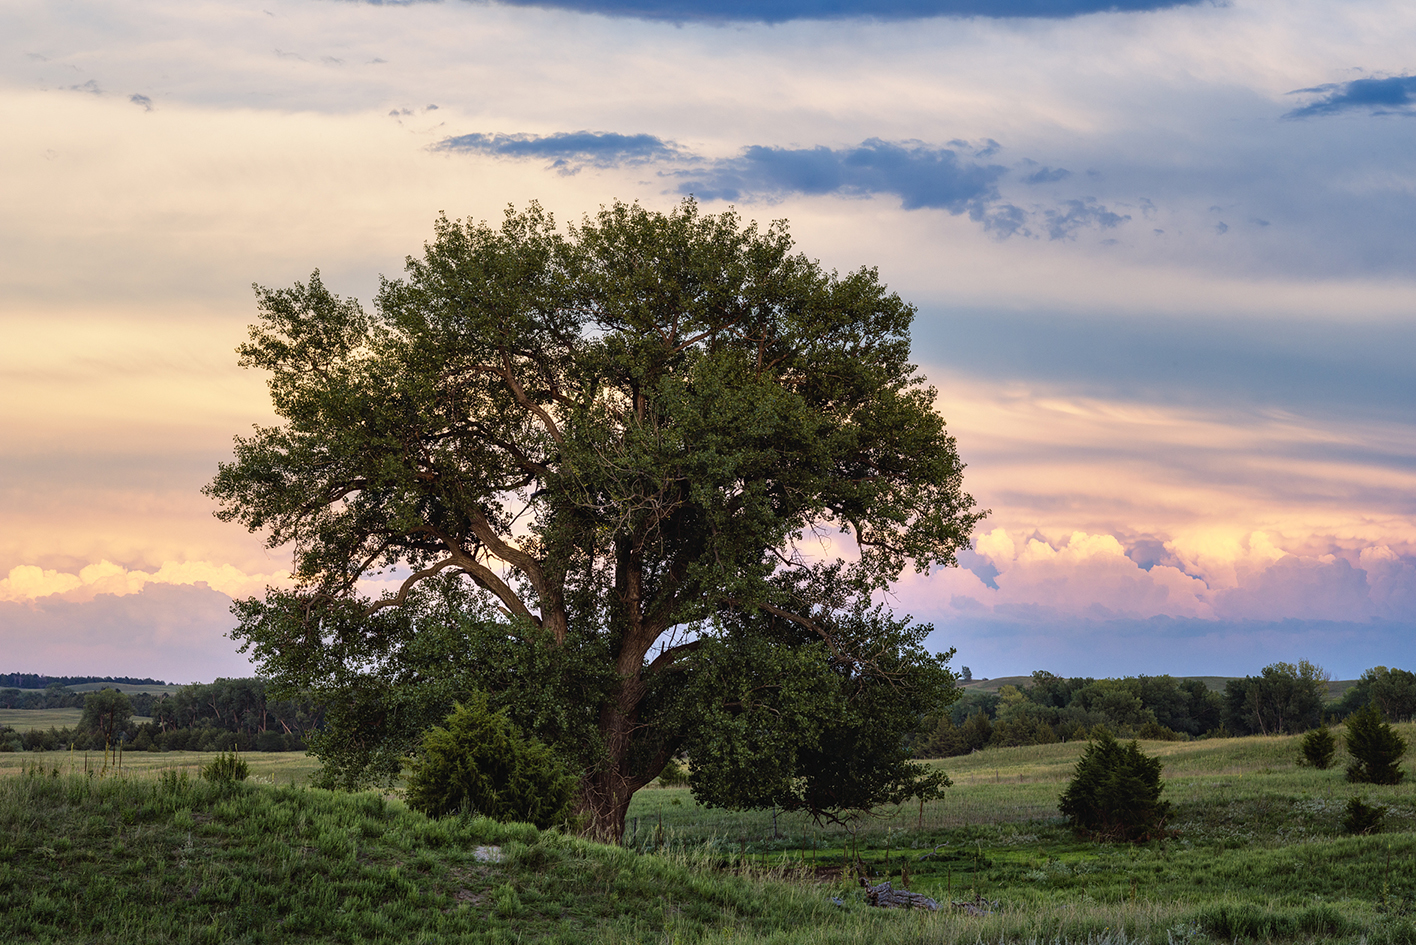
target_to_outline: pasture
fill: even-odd
[[[104,755],[102,751],[54,751],[0,753],[0,778],[15,776],[27,768],[38,766],[47,770],[58,771],[61,775],[97,773],[104,772]],[[196,778],[202,766],[210,762],[218,753],[182,751],[162,752],[129,751],[121,754],[121,776],[138,780],[157,780],[167,772]],[[319,761],[303,752],[251,752],[240,755],[248,764],[252,782],[272,785],[304,786],[319,767]],[[120,758],[111,752],[107,765],[115,776],[119,774]]]
[[[59,709],[0,709],[0,726],[8,726],[18,731],[72,728],[78,725],[82,719],[84,709],[79,708],[63,708]],[[150,717],[134,716],[130,718],[133,723],[140,724],[153,721]]]
[[[1137,846],[1100,844],[1076,837],[1055,814],[1056,800],[1084,746],[1076,743],[991,750],[941,762],[955,782],[943,801],[884,810],[848,825],[816,825],[796,816],[704,810],[685,788],[650,788],[636,795],[624,846],[611,847],[473,817],[428,820],[383,793],[337,794],[303,787],[317,762],[300,754],[245,755],[253,776],[246,784],[211,785],[192,776],[210,754],[126,753],[122,773],[65,753],[0,755],[0,924],[20,940],[151,941],[754,942],[795,943],[1089,943],[1099,945],[1339,941],[1376,945],[1416,943],[1416,785],[1360,786],[1346,784],[1341,766],[1323,772],[1297,765],[1298,738],[1278,737],[1143,744],[1164,760],[1175,837]],[[908,885],[944,904],[939,912],[898,913],[868,908],[861,897],[860,878]],[[1341,830],[1342,808],[1354,794],[1386,809],[1383,832],[1353,837]],[[1397,726],[1410,740],[1416,726]]]
[[[74,727],[82,720],[83,708],[57,708],[55,709],[0,709],[0,726],[7,726],[22,732],[36,729],[43,730],[54,728]]]

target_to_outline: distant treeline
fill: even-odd
[[[996,692],[968,691],[944,713],[925,715],[911,742],[916,757],[948,757],[986,748],[1050,743],[1088,738],[1098,727],[1124,738],[1179,739],[1267,734],[1296,734],[1342,718],[1374,702],[1390,721],[1409,721],[1416,717],[1416,673],[1379,666],[1369,670],[1336,702],[1326,702],[1326,672],[1309,662],[1271,664],[1258,675],[1228,681],[1223,692],[1212,691],[1199,680],[1177,679],[1168,675],[1099,679],[1087,677],[1062,678],[1046,671],[1033,672],[1031,686],[1005,685]]]
[[[0,674],[0,687],[24,689],[43,689],[53,685],[67,686],[97,683],[111,683],[123,685],[143,685],[164,686],[169,685],[161,680],[145,678],[102,676],[52,676],[40,674],[20,673]]]
[[[33,690],[23,691],[17,688],[8,688],[0,689],[0,708],[9,709],[30,709],[83,708],[85,693],[73,692],[57,682],[42,690]]]
[[[103,749],[106,738],[121,743],[129,750],[152,751],[188,750],[211,751],[227,750],[260,751],[304,750],[307,735],[322,726],[324,712],[308,700],[283,700],[267,698],[267,681],[259,678],[221,679],[212,683],[183,686],[175,693],[125,695],[113,689],[92,693],[53,692],[79,698],[77,704],[85,709],[85,717],[77,726],[24,732],[0,730],[0,751],[76,749]],[[111,735],[105,735],[97,706],[117,700],[121,719]],[[15,691],[0,691],[0,705]],[[133,716],[147,716],[151,721],[135,722]]]

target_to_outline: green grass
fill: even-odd
[[[22,732],[35,729],[46,730],[50,728],[74,727],[82,720],[83,708],[59,708],[55,709],[0,709],[0,726],[8,726]]]
[[[311,777],[319,768],[319,761],[303,752],[250,752],[240,756],[249,764],[250,778],[253,782],[275,785],[307,786]],[[142,780],[159,779],[165,772],[186,773],[192,778],[219,753],[189,751],[155,752],[124,751],[121,760],[121,772],[125,777]],[[89,772],[102,772],[104,761],[103,751],[74,752],[73,751],[0,753],[0,777],[12,776],[36,765],[65,774],[85,774]],[[117,773],[118,760],[110,755],[109,767]]]
[[[0,755],[0,925],[14,941],[295,942],[774,942],[782,945],[1083,942],[1095,945],[1332,941],[1416,944],[1416,785],[1360,788],[1344,783],[1341,765],[1325,773],[1297,766],[1297,738],[1255,738],[1143,745],[1164,760],[1177,837],[1137,847],[1095,844],[1078,838],[1055,815],[1055,801],[1084,745],[1072,744],[985,751],[944,764],[956,783],[945,800],[925,807],[922,830],[918,805],[884,811],[846,830],[805,823],[768,812],[737,814],[699,809],[686,789],[649,789],[636,796],[626,847],[612,847],[476,818],[429,819],[378,793],[338,794],[294,786],[315,767],[303,754],[245,755],[260,783],[213,786],[188,776],[211,755],[127,753],[123,775],[88,773],[65,753]],[[947,903],[940,913],[895,913],[869,909],[861,901],[858,872],[877,882],[886,877]],[[1356,793],[1388,808],[1386,833],[1346,837],[1339,826],[1346,799]],[[500,862],[477,859],[484,846],[500,846]]]
[[[155,696],[163,694],[174,695],[184,686],[180,684],[159,685],[125,684],[106,682],[75,684],[66,687],[69,691],[85,693],[105,689],[117,689],[128,694],[149,693]],[[44,693],[47,689],[19,689],[23,693]]]

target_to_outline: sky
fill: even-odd
[[[289,553],[216,518],[201,491],[240,433],[273,420],[261,375],[238,369],[233,351],[256,314],[252,284],[285,287],[318,269],[331,289],[365,299],[431,236],[436,215],[492,220],[535,199],[564,222],[618,199],[666,210],[685,196],[765,222],[787,218],[800,251],[841,272],[867,265],[918,309],[913,350],[966,461],[966,488],[989,513],[957,568],[903,576],[889,603],[935,628],[929,642],[978,675],[1250,674],[1275,661],[1313,660],[1343,679],[1376,665],[1416,667],[1416,5],[1396,0],[1236,0],[1232,3],[1068,0],[582,0],[530,3],[318,0],[9,0],[0,14],[0,320],[0,671],[204,680],[253,672],[229,638],[231,601],[285,580]]]

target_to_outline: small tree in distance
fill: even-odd
[[[1161,836],[1172,805],[1159,798],[1164,786],[1161,777],[1162,764],[1159,759],[1144,755],[1135,741],[1122,745],[1108,732],[1101,730],[1079,761],[1074,776],[1060,799],[1059,808],[1078,831],[1105,840],[1143,841]]]
[[[1301,743],[1301,750],[1306,763],[1320,770],[1325,770],[1331,766],[1336,748],[1336,741],[1334,737],[1326,726],[1322,726],[1311,731],[1305,735]]]
[[[85,695],[82,726],[100,735],[103,740],[105,748],[113,744],[116,735],[121,732],[133,714],[131,701],[127,695],[117,689],[103,689]]]
[[[1406,741],[1382,718],[1379,708],[1370,704],[1347,718],[1346,748],[1353,758],[1347,769],[1347,780],[1351,782],[1379,784],[1399,784],[1403,779],[1405,774],[1398,765],[1407,748]]]

